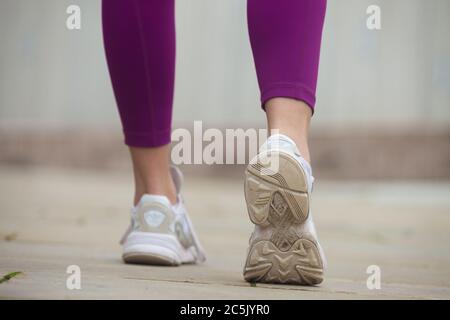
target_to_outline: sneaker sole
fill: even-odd
[[[132,248],[127,252],[122,254],[122,258],[125,263],[134,264],[156,265],[165,266],[177,266],[181,264],[175,253],[168,250],[164,248],[155,246],[147,245],[143,245],[138,247]]]
[[[126,242],[124,244],[122,258],[125,263],[172,266],[176,266],[182,264],[186,259],[187,252],[183,252],[182,246],[174,236],[170,235],[145,232],[133,231],[127,238]]]
[[[298,284],[305,285],[315,285],[323,282],[323,263],[320,256],[317,241],[311,236],[296,234],[291,225],[302,225],[308,217],[309,211],[309,198],[306,175],[303,169],[297,161],[286,153],[271,150],[268,155],[279,159],[279,170],[275,172],[270,170],[268,166],[262,163],[259,159],[248,165],[245,174],[245,196],[250,219],[254,224],[272,229],[270,240],[261,240],[253,243],[249,249],[244,269],[244,277],[246,281],[253,282]]]

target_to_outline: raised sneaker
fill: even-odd
[[[318,241],[317,234],[313,223],[310,205],[310,197],[314,180],[310,165],[300,154],[298,149],[292,139],[284,135],[279,134],[269,137],[260,149],[259,154],[251,160],[245,172],[245,197],[249,216],[255,227],[249,241],[248,253],[243,272],[245,280],[250,282],[283,283],[306,285],[316,285],[322,282],[326,263],[323,251]]]

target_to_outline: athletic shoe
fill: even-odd
[[[159,195],[153,195],[147,194],[143,195],[136,207],[132,208],[131,217],[131,224],[121,241],[123,248],[122,259],[127,263],[133,263],[157,265],[179,265],[183,263],[192,263],[203,262],[205,259],[205,253],[196,235],[184,205],[183,200],[180,194],[180,190],[183,178],[179,169],[173,166],[171,168],[171,174],[175,184],[177,193],[177,204],[172,205],[167,197]]]
[[[310,207],[310,196],[314,179],[310,165],[300,154],[293,140],[284,135],[278,134],[270,137],[261,148],[259,153],[249,164],[245,173],[245,198],[250,219],[255,224],[255,228],[250,238],[247,258],[244,269],[244,279],[250,282],[285,283],[307,285],[315,285],[323,282],[323,275],[326,263],[323,251],[319,243],[313,222]]]

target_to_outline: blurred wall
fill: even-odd
[[[424,123],[431,127],[447,127],[450,123],[450,43],[448,35],[450,28],[450,0],[329,0],[323,39],[319,80],[317,110],[314,123],[317,128],[357,126],[409,126]],[[100,1],[88,0],[0,0],[0,126],[38,126],[55,124],[66,126],[117,124],[118,119],[103,52],[100,15]],[[177,0],[177,63],[174,125],[201,119],[212,125],[264,123],[264,117],[258,106],[258,90],[247,32],[245,0]],[[82,11],[82,30],[69,32],[65,27],[66,9],[69,4],[78,4]],[[366,7],[371,4],[378,4],[382,10],[382,30],[370,32],[366,27]]]

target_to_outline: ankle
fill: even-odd
[[[308,145],[308,135],[311,116],[312,112],[308,105],[302,101],[288,98],[274,98],[267,101],[265,107],[269,131],[276,130],[281,134],[283,134],[291,138],[296,144],[303,158],[309,162],[310,162],[310,155]]]
[[[296,144],[301,156],[310,164],[311,164],[310,154],[307,139],[305,138],[296,138],[298,139],[292,138]]]
[[[171,204],[176,204],[177,200],[177,197],[176,192],[174,188],[173,189],[167,186],[163,186],[159,185],[157,186],[153,186],[141,189],[142,190],[136,190],[135,193],[134,199],[134,203],[135,207],[137,205],[144,194],[157,195],[159,195],[164,196],[168,198]]]
[[[297,133],[289,133],[285,131],[280,131],[279,129],[279,134],[288,137],[296,146],[301,156],[309,163],[310,163],[310,155],[307,138],[304,136],[300,135]]]
[[[144,194],[162,195],[167,197],[172,203],[176,203],[177,199],[176,190],[170,171],[169,163],[170,145],[165,145],[160,147],[150,148],[140,148],[130,147],[130,151],[133,163],[133,169],[135,180],[135,189],[134,204],[136,205]]]
[[[177,195],[176,188],[169,171],[167,174],[161,175],[161,173],[156,174],[142,179],[142,184],[136,186],[135,191],[134,204],[136,205],[144,194],[161,195],[167,197],[172,204],[175,204],[177,201]]]

